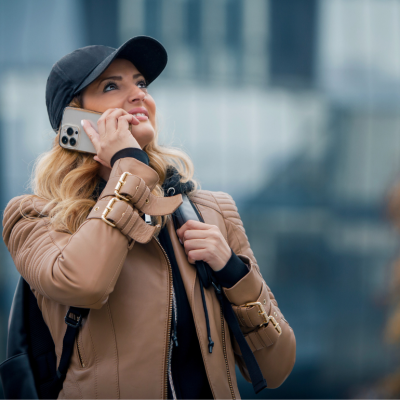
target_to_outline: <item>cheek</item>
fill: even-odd
[[[147,109],[149,113],[150,117],[150,121],[154,128],[155,128],[156,118],[156,106],[154,101],[152,100],[150,101],[149,101],[147,105]]]
[[[83,105],[85,109],[87,109],[102,113],[107,110],[107,109],[113,107],[109,103],[104,101],[104,99],[103,99],[98,96],[83,95]]]

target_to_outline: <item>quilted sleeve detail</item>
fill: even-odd
[[[258,274],[262,277],[256,259],[252,250],[242,221],[237,208],[236,204],[231,195],[224,192],[212,192],[214,198],[225,221],[228,235],[228,242],[233,251],[238,255],[239,254],[249,257],[252,263],[254,264]]]
[[[118,230],[109,226],[101,220],[86,220],[73,235],[68,233],[56,232],[49,228],[48,218],[40,218],[39,210],[43,202],[36,198],[22,196],[11,200],[5,210],[3,220],[3,239],[12,257],[18,271],[34,290],[46,297],[58,303],[71,306],[90,308],[100,308],[104,305],[113,289],[128,251],[128,238]]]

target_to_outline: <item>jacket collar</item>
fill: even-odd
[[[185,183],[181,182],[182,177],[174,166],[169,166],[167,170],[166,177],[162,185],[163,190],[166,197],[171,196],[179,194],[186,194],[194,189],[194,185],[192,181],[189,181]]]

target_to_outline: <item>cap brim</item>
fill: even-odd
[[[76,94],[86,87],[100,76],[116,58],[122,58],[127,59],[133,63],[138,70],[138,71],[142,73],[148,84],[149,84],[157,78],[164,69],[167,63],[167,53],[162,44],[155,39],[148,36],[137,36],[130,39],[108,56],[99,64],[91,72],[78,87],[74,92],[74,96]]]

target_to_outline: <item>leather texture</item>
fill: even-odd
[[[154,231],[152,237],[135,215],[139,212],[132,202],[118,201],[109,216],[117,225],[113,228],[100,218],[112,195],[108,195],[99,200],[86,220],[73,235],[52,230],[44,218],[31,219],[40,215],[47,201],[37,198],[16,197],[10,201],[4,213],[3,224],[3,238],[19,272],[30,285],[54,340],[58,363],[61,355],[62,343],[66,328],[64,318],[69,306],[91,308],[89,315],[83,322],[64,385],[58,398],[166,398],[166,361],[169,342],[168,337],[171,315],[171,278],[169,261],[155,236],[158,228],[146,226]],[[281,385],[290,373],[295,363],[296,343],[293,331],[281,313],[274,295],[264,281],[249,243],[234,200],[228,193],[200,190],[189,196],[207,224],[217,225],[233,251],[249,267],[249,273],[234,286],[224,290],[241,324],[241,328],[255,355],[269,388],[275,388]],[[211,332],[215,345],[212,355],[208,351],[208,340],[199,282],[194,265],[189,263],[185,252],[177,237],[172,220],[168,221],[167,227],[192,312],[208,379],[214,398],[240,398],[235,375],[235,361],[246,380],[250,379],[236,342],[231,338],[213,288],[205,290]],[[133,158],[122,158],[114,164],[108,186],[115,188],[115,178],[127,172],[143,180],[150,191],[158,181],[158,174],[149,166]],[[267,313],[277,313],[276,320],[282,328],[282,335],[275,335],[271,322],[265,327],[259,328],[254,310],[243,310],[243,302],[265,301]],[[168,203],[154,202],[151,209],[152,215],[161,215],[167,209],[171,212],[182,204],[182,195],[171,196]]]

